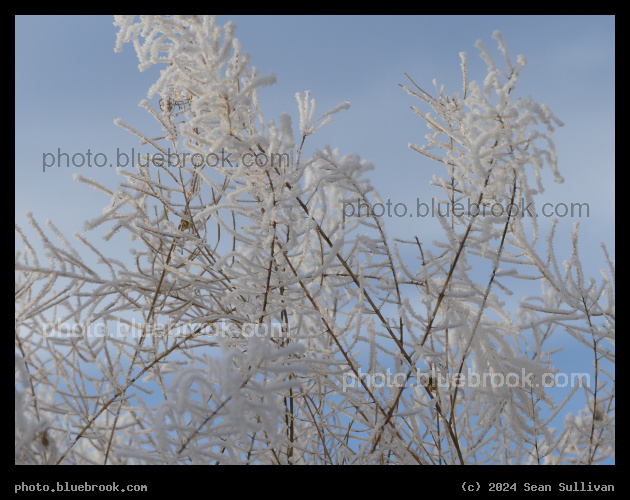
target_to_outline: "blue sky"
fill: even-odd
[[[426,200],[441,193],[428,182],[441,168],[406,147],[409,142],[422,144],[428,129],[409,107],[420,103],[397,85],[406,82],[405,72],[429,92],[434,78],[450,92],[461,90],[459,51],[468,52],[470,79],[483,79],[486,68],[473,45],[478,38],[496,55],[492,31],[501,30],[513,60],[520,53],[529,59],[516,90],[523,96],[529,95],[546,104],[566,123],[554,136],[565,183],[557,186],[549,175],[545,177],[547,189],[540,202],[590,203],[590,218],[561,218],[560,236],[568,234],[575,219],[581,223],[581,250],[595,259],[591,273],[596,275],[602,262],[599,241],[614,245],[614,16],[219,16],[219,22],[235,21],[239,40],[261,73],[275,72],[278,84],[261,89],[260,96],[266,119],[274,119],[286,111],[297,121],[296,92],[311,90],[321,112],[345,100],[351,103],[350,110],[336,115],[335,122],[309,138],[311,151],[328,143],[343,153],[354,152],[373,162],[376,168],[369,176],[384,200],[400,201],[414,208],[417,198]],[[158,75],[155,67],[140,74],[134,49],[127,44],[121,54],[113,51],[116,32],[111,16],[17,16],[16,21],[16,223],[24,225],[23,213],[30,211],[42,222],[48,217],[67,234],[82,229],[84,219],[96,216],[108,201],[105,196],[72,180],[72,173],[80,173],[113,188],[120,181],[113,169],[55,168],[42,172],[43,153],[103,152],[109,156],[138,146],[135,137],[112,123],[117,117],[141,130],[155,130],[153,120],[137,105]],[[438,223],[424,218],[410,228],[410,221],[392,218],[386,222],[390,236],[404,237],[421,232],[429,242],[441,234]]]
[[[450,92],[461,90],[460,51],[468,52],[469,79],[483,80],[486,68],[473,44],[480,38],[500,62],[492,31],[501,30],[513,61],[521,53],[529,60],[517,86],[517,95],[529,96],[546,105],[566,124],[553,135],[565,184],[556,185],[548,171],[544,178],[547,189],[538,202],[590,204],[590,218],[561,218],[557,239],[565,242],[575,220],[581,222],[580,252],[588,275],[596,277],[605,263],[599,245],[603,240],[614,258],[615,17],[609,16],[227,16],[218,17],[222,24],[232,19],[237,25],[236,36],[262,74],[274,71],[278,84],[258,91],[266,120],[275,119],[285,111],[298,123],[296,92],[311,91],[321,113],[343,101],[350,101],[351,108],[336,115],[334,123],[312,135],[306,149],[312,152],[328,143],[343,153],[357,153],[376,165],[369,177],[383,199],[415,206],[417,198],[427,200],[442,193],[429,185],[432,176],[442,174],[442,168],[406,147],[409,142],[423,144],[427,126],[409,108],[421,103],[397,86],[406,83],[406,72],[425,90],[432,92],[434,78]],[[112,158],[118,149],[125,152],[138,147],[137,138],[112,123],[117,117],[142,131],[156,131],[153,119],[137,105],[157,77],[157,67],[139,73],[134,48],[127,44],[121,54],[113,52],[116,34],[112,16],[20,16],[16,18],[15,173],[15,221],[26,230],[25,212],[31,211],[41,224],[49,217],[67,236],[82,229],[85,219],[96,217],[109,201],[106,196],[72,180],[76,172],[113,188],[122,180],[111,168],[52,168],[42,172],[43,154],[102,152]],[[386,219],[389,237],[408,238],[416,234],[428,243],[442,234],[435,219]],[[118,243],[100,244],[105,253],[121,258],[127,253]],[[559,247],[568,253],[566,242]],[[90,240],[98,241],[98,232]]]

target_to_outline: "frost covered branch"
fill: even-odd
[[[16,255],[16,464],[516,464],[597,463],[614,455],[614,264],[604,247],[606,267],[598,281],[584,275],[575,227],[569,259],[559,266],[554,245],[555,225],[541,250],[538,225],[510,212],[500,217],[454,216],[443,222],[444,238],[431,246],[414,235],[405,241],[388,239],[384,222],[376,216],[345,218],[344,204],[356,200],[369,205],[380,198],[364,175],[374,167],[356,154],[341,155],[327,145],[309,157],[303,148],[348,102],[318,116],[309,91],[296,95],[299,121],[296,130],[288,113],[266,121],[258,96],[259,88],[275,83],[274,75],[260,76],[235,37],[235,25],[218,26],[213,16],[116,16],[116,52],[133,43],[141,71],[158,64],[162,73],[140,105],[157,121],[154,133],[139,130],[117,118],[116,122],[156,151],[133,170],[117,170],[122,180],[114,192],[93,179],[75,178],[110,198],[102,214],[86,223],[85,230],[105,227],[105,239],[129,236],[132,257],[124,261],[106,255],[79,233],[72,244],[48,221],[54,240],[29,216],[46,254],[40,256],[16,225],[22,248]],[[403,88],[422,105],[413,109],[430,129],[424,144],[409,147],[444,166],[444,176],[433,179],[452,208],[463,199],[504,205],[533,204],[543,188],[543,168],[562,182],[551,134],[561,123],[547,107],[513,93],[526,61],[521,55],[512,63],[500,33],[494,33],[504,62],[502,70],[482,43],[476,43],[489,72],[483,83],[468,80],[466,55],[462,53],[463,93],[450,95],[440,86],[433,97],[413,81]],[[544,376],[556,372],[552,347],[560,336],[592,356],[591,383],[561,392],[544,385]],[[539,280],[542,295],[522,298],[517,309],[508,308],[504,299],[518,291],[519,280]],[[457,382],[470,373],[508,380],[526,374],[527,383],[473,386]],[[418,252],[420,265],[404,257],[403,244]],[[585,405],[577,416],[567,410],[579,398]],[[394,372],[394,383],[376,383]]]

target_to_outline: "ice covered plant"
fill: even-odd
[[[433,181],[444,189],[444,203],[450,205],[450,213],[459,215],[443,225],[448,239],[439,245],[437,256],[424,251],[417,240],[405,242],[419,247],[423,265],[415,272],[400,261],[400,270],[425,291],[422,307],[407,303],[410,331],[416,331],[414,341],[418,358],[456,381],[464,373],[489,373],[506,383],[477,389],[472,384],[451,384],[435,394],[457,439],[448,446],[462,452],[465,462],[486,463],[593,463],[613,454],[614,349],[614,266],[604,248],[607,265],[600,283],[584,277],[578,254],[577,225],[573,234],[573,252],[561,271],[557,263],[553,243],[554,221],[545,255],[536,250],[539,230],[534,217],[525,217],[518,207],[528,206],[536,214],[535,195],[544,190],[540,171],[547,164],[557,181],[562,183],[551,135],[560,122],[545,105],[540,105],[531,98],[515,98],[512,92],[527,61],[521,55],[512,63],[500,32],[493,33],[505,62],[501,70],[481,41],[476,44],[489,70],[483,83],[468,82],[466,53],[462,53],[463,93],[447,96],[441,86],[434,98],[413,82],[404,89],[425,103],[433,113],[413,108],[426,122],[431,131],[424,146],[410,145],[412,149],[444,165],[446,175]],[[557,370],[547,347],[555,332],[567,332],[582,346],[592,350],[591,386],[575,386],[559,399],[556,391],[544,389],[545,377]],[[515,319],[506,309],[502,300],[519,288],[519,280],[538,280],[544,290],[541,298],[523,297]],[[582,418],[567,417],[562,428],[555,427],[554,420],[579,389],[585,391],[585,408]],[[509,389],[508,379],[523,381],[524,373],[531,374],[531,381]],[[479,216],[483,206],[502,208],[488,216]],[[479,269],[486,269],[485,281],[478,282]],[[429,429],[427,413],[420,413]],[[536,189],[532,188],[530,178],[536,181]],[[468,214],[461,208],[473,206]]]
[[[390,241],[378,216],[344,218],[344,202],[372,203],[379,198],[364,175],[373,165],[355,155],[342,155],[327,146],[309,156],[303,147],[346,103],[318,116],[309,92],[297,95],[299,121],[294,125],[288,113],[266,121],[258,97],[258,88],[274,83],[274,75],[259,75],[234,36],[235,25],[218,26],[212,16],[116,16],[117,50],[133,42],[142,70],[157,64],[163,69],[141,105],[156,119],[156,132],[141,132],[121,120],[115,120],[152,150],[135,170],[120,170],[121,182],[114,192],[92,179],[77,178],[110,198],[101,216],[87,222],[85,230],[106,226],[105,238],[131,237],[129,262],[108,257],[79,233],[80,251],[47,222],[58,244],[29,216],[46,250],[46,263],[16,226],[23,245],[16,258],[16,463],[101,464],[377,464],[596,463],[614,454],[614,264],[603,249],[608,266],[599,282],[585,277],[579,260],[577,227],[573,235],[573,251],[563,266],[557,263],[551,234],[544,255],[538,243],[538,227],[511,212],[498,217],[454,216],[444,223],[445,239],[432,247],[414,235],[403,241]],[[440,87],[432,97],[412,81],[406,89],[428,109],[414,108],[431,129],[426,145],[410,147],[444,165],[445,176],[434,180],[453,209],[466,197],[479,205],[533,203],[543,186],[540,170],[548,166],[560,181],[551,134],[560,123],[546,107],[512,94],[525,60],[510,61],[500,35],[495,34],[505,61],[501,70],[482,44],[478,44],[489,71],[483,84],[467,81],[466,57],[462,53],[463,93],[450,96]],[[591,385],[559,393],[537,382],[555,369],[548,342],[564,332],[593,357]],[[516,314],[507,309],[501,297],[518,290],[517,278],[540,281],[541,297],[524,297]],[[458,377],[472,372],[509,378],[527,373],[529,383],[473,386],[455,383]],[[400,245],[413,245],[419,258],[405,263]],[[584,408],[575,416],[566,407],[580,397]],[[99,258],[96,266],[87,261],[89,252]]]

